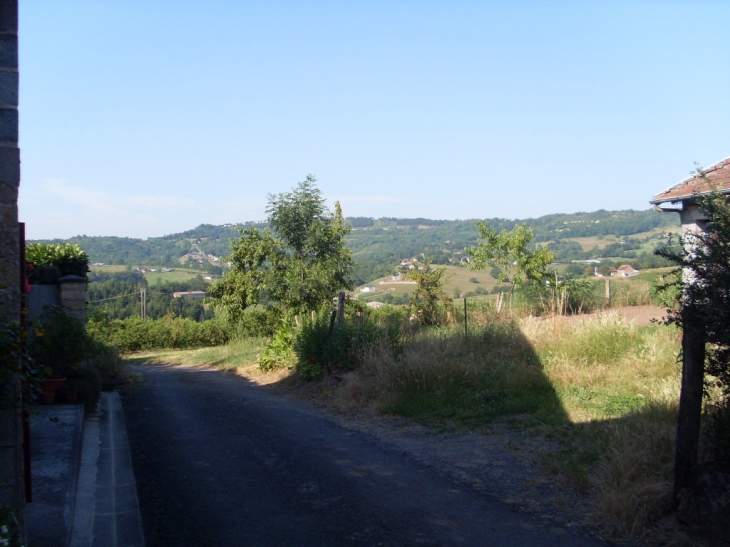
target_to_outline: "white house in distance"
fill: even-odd
[[[701,177],[697,174],[689,177],[656,195],[650,202],[658,212],[675,212],[679,213],[683,232],[691,231],[695,232],[704,230],[707,219],[699,210],[695,198],[709,193],[716,190],[723,194],[730,194],[730,156],[704,170],[705,178]]]
[[[632,277],[640,274],[641,272],[639,270],[635,270],[632,266],[624,264],[619,267],[620,268],[615,269],[611,268],[610,275],[613,277]]]
[[[375,292],[376,288],[372,285],[366,285],[360,288],[360,290],[361,293],[366,293]]]

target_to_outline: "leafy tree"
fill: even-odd
[[[246,308],[259,303],[262,296],[281,305],[288,314],[295,315],[315,310],[332,299],[340,289],[352,289],[351,274],[353,267],[350,250],[345,246],[345,237],[350,230],[336,201],[334,214],[326,208],[320,190],[315,187],[315,176],[309,175],[292,192],[270,195],[267,209],[269,228],[261,230],[257,227],[239,230],[241,237],[231,244],[232,254],[226,259],[232,263],[232,270],[212,286],[211,294],[219,299],[218,304],[232,320],[239,319]]]
[[[467,252],[472,256],[471,269],[483,269],[495,262],[501,269],[499,279],[504,281],[510,276],[515,288],[519,288],[525,279],[540,280],[545,276],[547,265],[555,259],[551,251],[543,247],[538,247],[531,251],[527,247],[532,238],[532,230],[525,224],[517,225],[511,230],[503,230],[499,232],[487,222],[477,221],[477,227],[480,233],[480,240],[477,247],[468,248]]]
[[[452,315],[452,301],[444,291],[443,287],[450,277],[445,275],[445,268],[431,268],[431,259],[426,259],[419,268],[409,271],[406,275],[407,279],[415,281],[417,285],[412,296],[410,304],[412,312],[418,321],[426,325],[433,325],[440,324],[448,320]]]

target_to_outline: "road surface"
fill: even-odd
[[[431,546],[599,546],[598,540],[574,536],[570,531],[513,510],[485,494],[468,489],[409,459],[407,455],[380,443],[377,438],[343,428],[333,420],[234,375],[198,368],[149,365],[134,367],[144,380],[138,385],[124,389],[122,396],[147,546],[152,547],[220,547]]]

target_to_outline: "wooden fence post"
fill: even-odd
[[[345,303],[345,292],[340,292],[338,296],[338,325],[342,325],[344,323]]]

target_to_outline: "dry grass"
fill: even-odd
[[[527,434],[543,435],[559,440],[559,449],[546,458],[546,467],[592,496],[592,520],[610,535],[641,538],[669,508],[672,450],[679,385],[677,355],[679,336],[675,329],[663,326],[638,327],[608,313],[599,321],[568,326],[559,318],[546,320],[527,318],[515,323],[484,315],[469,321],[473,330],[467,341],[459,329],[432,330],[414,336],[397,348],[381,345],[370,347],[363,355],[358,378],[349,381],[344,399],[350,412],[372,403],[382,412],[409,416],[417,422],[439,427],[452,426],[478,428],[496,420],[516,424]]]

